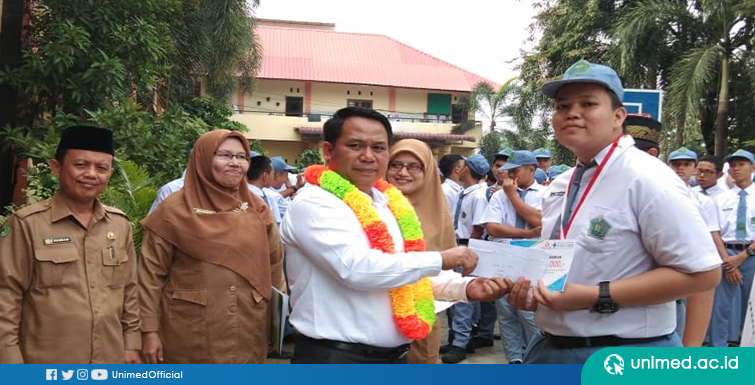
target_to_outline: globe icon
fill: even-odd
[[[604,362],[604,367],[607,372],[612,375],[623,375],[624,361],[622,357],[616,354],[610,354]]]

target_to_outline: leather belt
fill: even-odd
[[[725,247],[729,249],[737,250],[738,251],[742,251],[746,249],[753,242],[749,241],[751,242],[741,243],[725,243]]]
[[[632,344],[646,343],[669,339],[672,334],[655,337],[645,338],[624,338],[610,335],[608,336],[584,337],[578,337],[556,336],[549,333],[545,333],[546,338],[548,338],[553,346],[558,349],[607,346],[618,346]]]
[[[301,334],[297,334],[296,341],[305,341],[314,344],[328,347],[356,354],[365,357],[380,358],[385,359],[398,360],[404,358],[408,353],[410,345],[406,344],[395,347],[380,347],[358,343],[350,343],[325,339],[314,339]]]

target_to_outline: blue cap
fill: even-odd
[[[502,156],[508,158],[512,155],[514,151],[512,148],[508,147],[505,148],[497,153],[496,153],[495,157]]]
[[[284,171],[288,171],[295,170],[296,168],[287,164],[281,156],[277,156],[272,158],[271,157],[271,162],[275,173],[276,173]]]
[[[579,60],[570,67],[563,75],[561,79],[545,83],[541,88],[542,93],[551,98],[555,98],[558,91],[563,85],[571,83],[594,83],[603,85],[616,94],[620,100],[623,100],[624,90],[620,79],[615,71],[611,68],[603,65],[591,63],[584,60]]]
[[[551,153],[548,149],[544,148],[541,147],[533,151],[533,153],[535,156],[535,158],[552,158]]]
[[[488,161],[480,154],[476,154],[466,158],[466,163],[470,168],[474,172],[479,175],[486,175],[490,169],[490,165]]]
[[[510,156],[506,164],[502,166],[499,170],[507,170],[517,168],[524,165],[536,165],[537,163],[536,159],[533,153],[529,151],[523,150],[513,152],[512,156]]]
[[[755,158],[751,152],[742,149],[738,149],[732,154],[728,156],[724,159],[725,162],[729,162],[733,158],[743,158],[749,161],[753,164],[755,164]]]
[[[567,165],[563,164],[560,165],[552,166],[548,168],[547,174],[549,179],[554,179],[559,175],[569,170],[571,167]]]
[[[536,168],[534,175],[535,179],[536,180],[538,184],[542,184],[547,178],[547,176],[545,172],[541,169],[540,168]]]
[[[695,162],[698,160],[697,153],[685,147],[682,147],[670,153],[668,161],[683,160],[694,160]]]
[[[251,152],[250,150],[250,158],[252,158],[256,157],[261,156],[261,154],[257,152],[252,150]]]

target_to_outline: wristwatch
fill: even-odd
[[[748,246],[746,249],[745,249],[748,256],[748,257],[752,257],[755,256],[755,249],[752,249],[754,248]]]
[[[604,314],[609,314],[617,312],[619,308],[618,304],[615,303],[611,297],[609,290],[609,281],[603,281],[599,283],[599,297],[597,302],[594,306],[593,311]]]

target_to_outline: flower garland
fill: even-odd
[[[304,177],[310,183],[318,186],[335,195],[350,207],[357,217],[365,232],[373,249],[392,254],[396,252],[394,243],[386,225],[380,218],[368,197],[357,189],[354,185],[337,173],[328,169],[322,165],[312,165],[305,170]],[[425,277],[416,283],[389,290],[393,309],[393,318],[399,330],[408,338],[418,340],[427,336],[436,320],[432,290],[429,278]],[[425,244],[419,220],[412,206],[403,194],[396,187],[382,179],[373,186],[388,196],[388,206],[397,221],[404,239],[404,248],[405,252],[418,251],[425,251]]]

